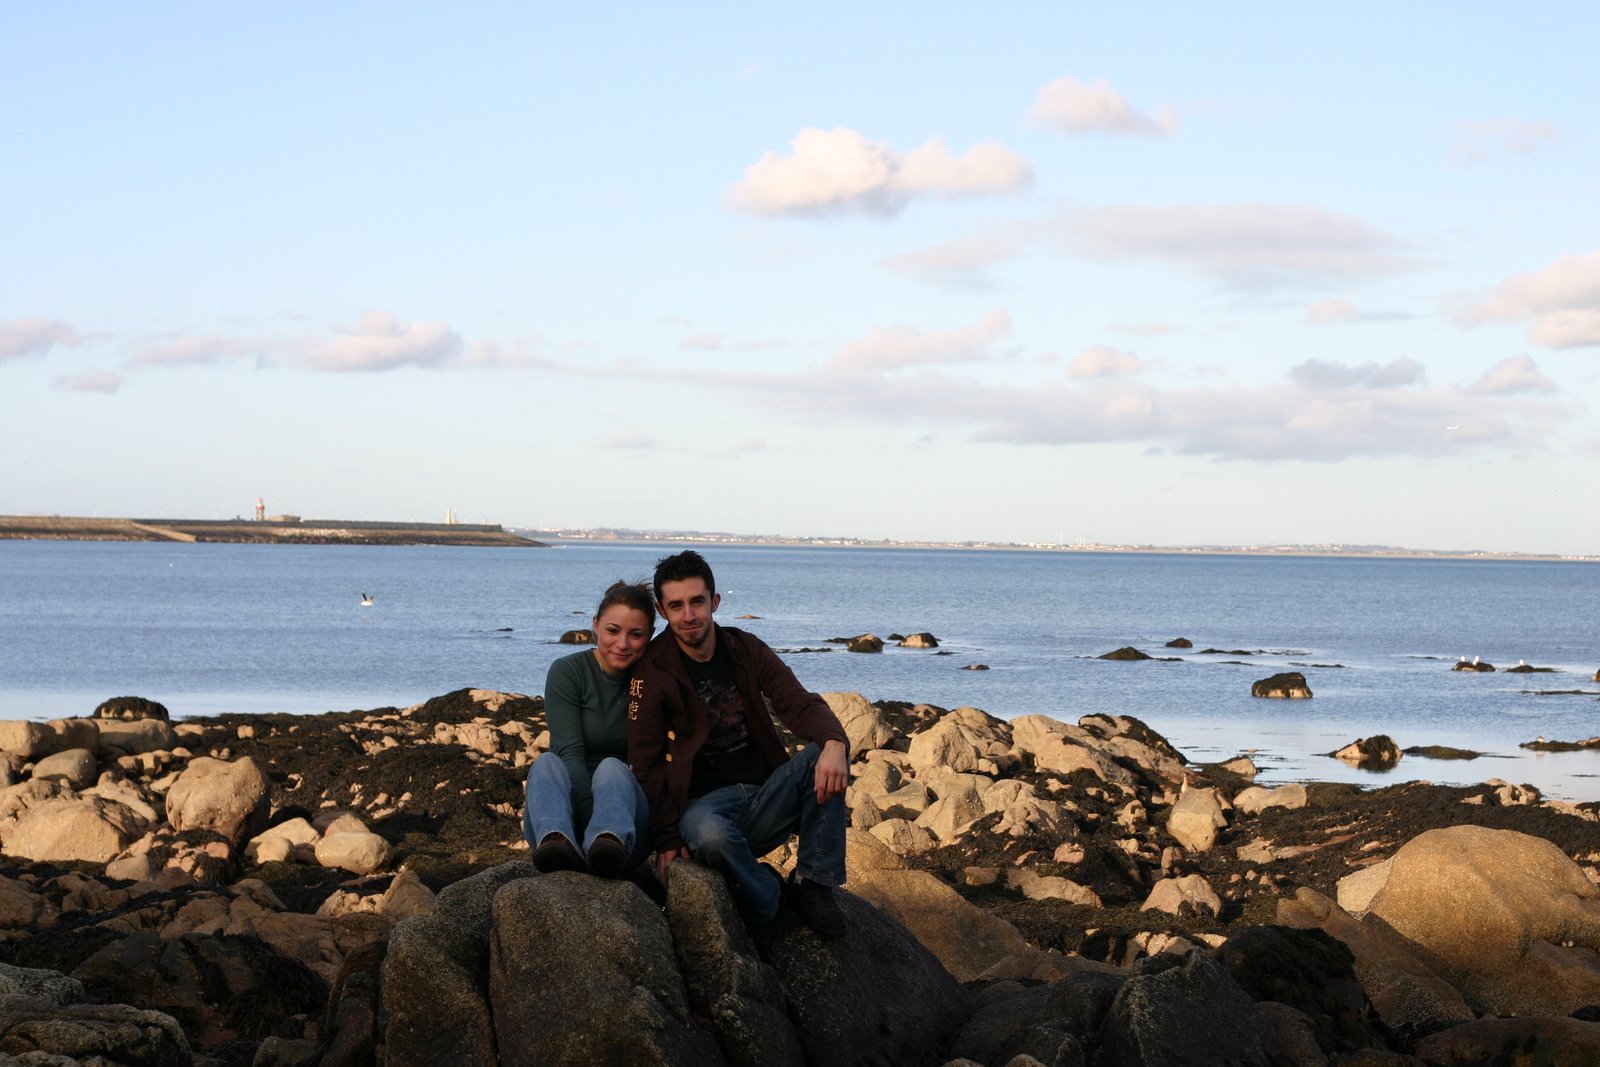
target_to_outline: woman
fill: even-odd
[[[603,877],[620,877],[647,859],[652,846],[647,800],[626,762],[629,673],[652,638],[656,613],[648,586],[618,581],[607,589],[593,619],[596,647],[555,660],[546,676],[545,703],[552,748],[533,763],[527,779],[524,834],[533,850],[532,861],[541,872],[587,869]]]

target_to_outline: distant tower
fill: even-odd
[[[255,521],[265,521],[265,507],[263,498],[258,497],[255,509]]]
[[[445,520],[445,523],[451,525],[458,524],[458,520],[455,512],[453,508],[447,508]]]

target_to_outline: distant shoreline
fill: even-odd
[[[1461,550],[1432,550],[1385,546],[1288,545],[1216,546],[1180,546],[979,542],[907,541],[686,532],[622,531],[587,531],[516,528],[549,544],[610,544],[761,545],[791,547],[992,551],[1005,552],[1031,551],[1099,555],[1132,555],[1217,556],[1467,560],[1600,563],[1600,555],[1571,555]]]
[[[0,539],[211,543],[448,545],[482,547],[548,547],[493,524],[453,524],[405,523],[290,518],[263,520],[232,519],[225,520],[98,518],[55,516],[0,516]]]

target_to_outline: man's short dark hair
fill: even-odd
[[[657,603],[662,602],[662,586],[668,582],[699,578],[704,580],[708,594],[715,595],[715,584],[712,569],[703,557],[693,549],[661,558],[656,564],[653,580],[653,588]]]

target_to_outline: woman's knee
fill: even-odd
[[[614,757],[608,757],[600,761],[592,775],[592,784],[595,789],[627,787],[630,791],[634,786],[635,781],[631,770],[626,763]]]

